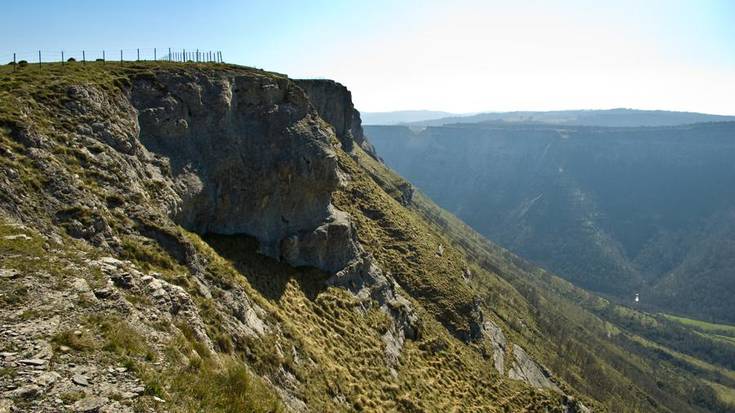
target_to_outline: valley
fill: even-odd
[[[735,323],[732,295],[735,289],[734,209],[735,193],[729,184],[734,181],[735,123],[713,123],[661,127],[617,128],[531,124],[458,124],[427,128],[419,132],[404,126],[367,126],[366,131],[386,164],[395,169],[438,203],[490,239],[585,288],[614,298],[619,302],[633,305],[636,294],[640,294],[640,307],[647,310],[663,309],[715,322]]]

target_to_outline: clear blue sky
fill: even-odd
[[[38,0],[3,2],[0,35],[0,58],[5,59],[15,51],[30,56],[36,50],[101,50],[175,48],[222,49],[227,61],[283,72],[293,77],[326,77],[340,81],[352,90],[354,99],[360,110],[434,109],[458,112],[626,107],[699,111],[735,115],[735,0],[656,1],[482,1],[478,0],[424,1],[237,1],[233,0],[171,1]]]

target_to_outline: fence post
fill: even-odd
[[[39,68],[41,68],[42,64],[41,52],[39,49],[38,53],[39,59]]]
[[[184,48],[183,50],[183,62],[187,61],[186,60],[186,52]]]
[[[61,54],[61,65],[64,66],[64,52],[62,49]]]
[[[106,59],[105,55],[105,51],[103,50],[102,56],[103,66],[105,63]]]
[[[120,53],[120,63],[122,67],[123,64],[123,51],[121,48]]]
[[[13,69],[14,69],[13,71],[15,72],[17,68],[16,55],[16,53],[13,53]]]
[[[171,56],[171,48],[168,48],[168,59],[170,63],[172,59]]]
[[[137,61],[140,61],[140,51],[138,47],[137,52]]]
[[[84,49],[82,52],[83,52],[83,64],[86,64],[86,57]]]
[[[154,48],[154,61],[157,61],[157,50],[158,49]]]

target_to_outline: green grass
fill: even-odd
[[[0,370],[0,378],[3,379],[10,380],[17,376],[17,370],[13,367],[1,367]]]
[[[654,348],[666,353],[695,367],[703,370],[722,375],[735,382],[735,371],[730,370],[707,362],[692,356],[676,351],[652,341],[639,336],[631,336],[632,340],[636,341],[647,347]]]
[[[710,338],[711,337],[715,339],[724,341],[729,343],[735,345],[735,337],[717,334],[710,334]]]
[[[80,334],[76,334],[74,330],[65,330],[53,336],[52,342],[60,346],[66,346],[77,351],[89,351],[95,349],[97,344],[93,337],[91,337],[86,331],[79,330]]]
[[[44,243],[43,239],[34,231],[26,229],[18,225],[6,222],[0,222],[0,254],[7,255],[16,255],[14,254],[33,256],[41,256],[44,251],[43,247]]]
[[[715,391],[719,399],[723,402],[729,405],[735,410],[735,388],[724,386],[718,383],[712,382],[707,382]]]
[[[175,402],[177,407],[174,411],[197,412],[201,411],[229,413],[247,412],[260,413],[276,413],[286,411],[277,395],[257,378],[252,373],[240,360],[225,357],[218,362],[208,360],[198,365],[183,370],[176,375],[171,385],[172,390],[179,396]]]
[[[662,313],[660,314],[668,319],[689,327],[692,327],[702,332],[725,336],[731,338],[735,338],[735,326],[727,324],[718,324],[674,315]]]
[[[156,270],[167,272],[175,270],[182,270],[181,266],[155,242],[149,239],[141,237],[127,237],[122,240],[123,252],[123,258],[130,260],[137,264],[140,268],[147,272]]]
[[[148,361],[155,361],[156,356],[151,347],[147,344],[145,339],[140,332],[131,326],[128,322],[113,314],[105,314],[89,316],[85,323],[92,329],[100,332],[104,339],[102,349],[116,354],[120,356],[131,357],[142,357]],[[65,334],[62,338],[69,338]]]

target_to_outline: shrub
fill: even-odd
[[[76,59],[73,57],[71,57],[67,59],[67,62],[71,63],[76,62]]]
[[[18,62],[18,66],[20,67],[24,67],[28,65],[28,62],[25,60],[21,60]]]

